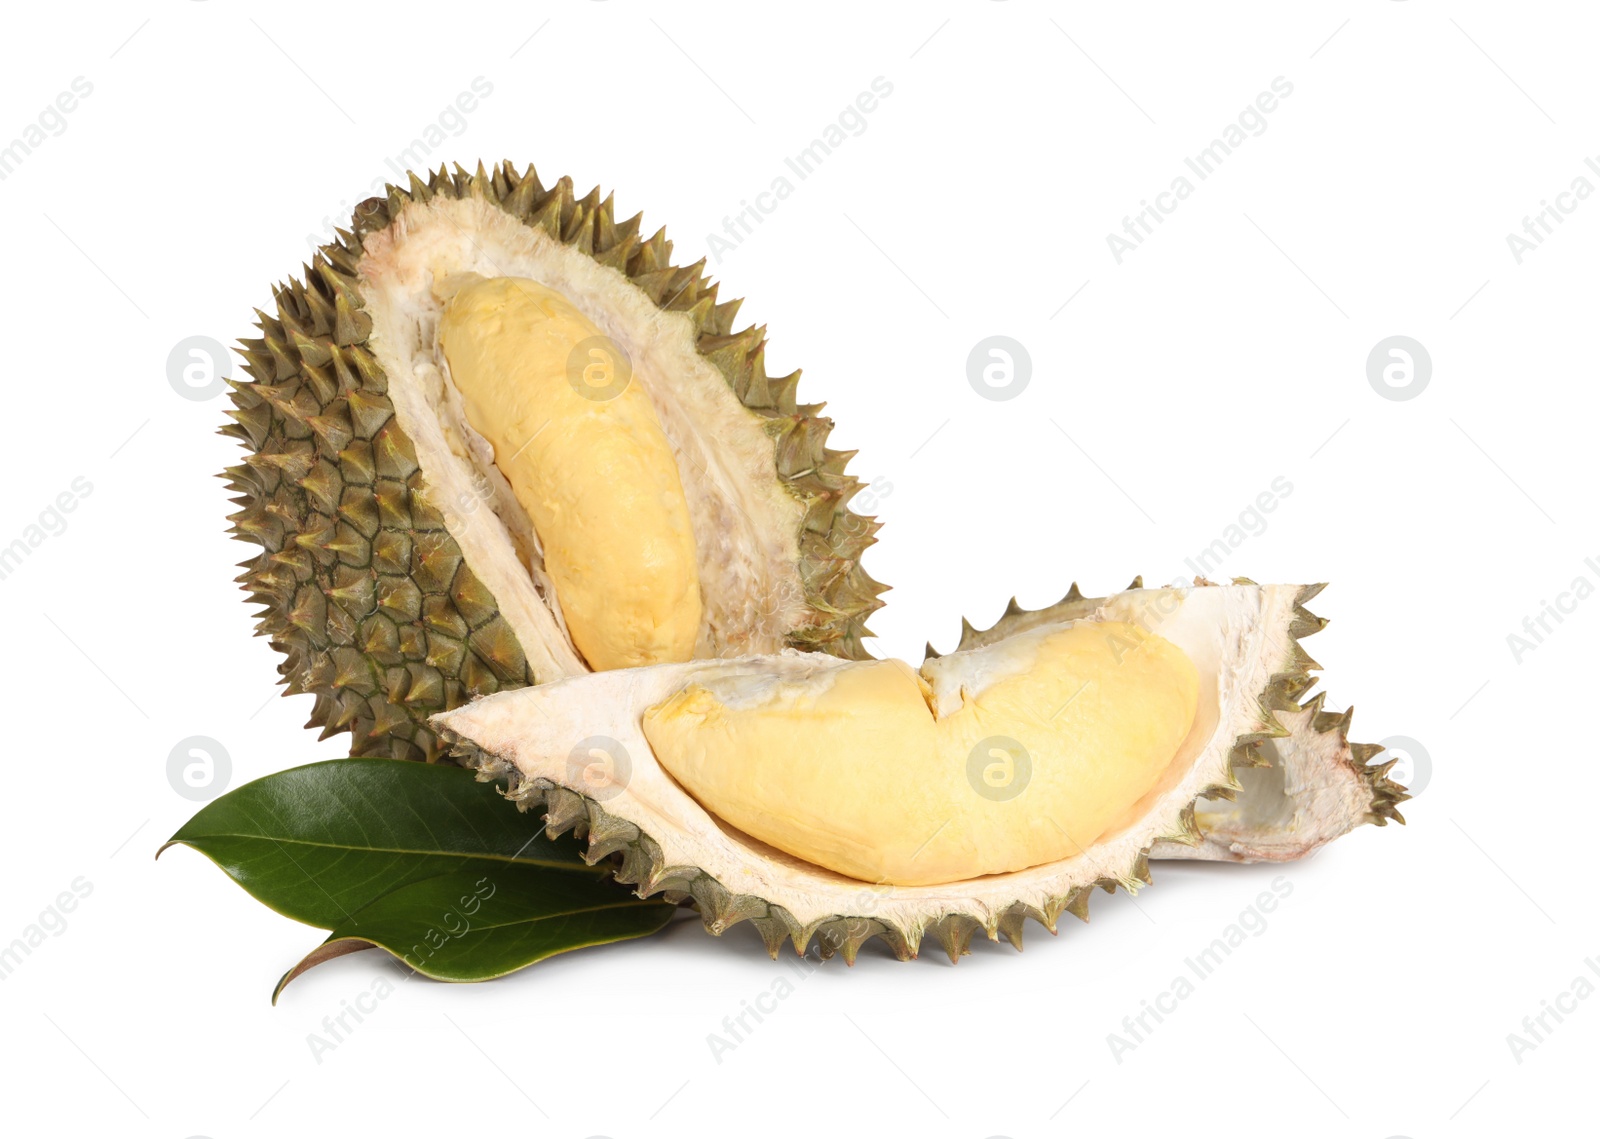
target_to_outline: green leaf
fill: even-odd
[[[522,814],[490,785],[463,769],[390,759],[354,758],[313,764],[271,775],[235,789],[205,806],[161,848],[182,843],[203,852],[254,897],[283,915],[325,929],[348,928],[357,913],[393,891],[429,879],[458,874],[470,881],[518,866],[532,878],[547,877],[598,903],[629,895],[609,879],[609,869],[585,865],[574,842],[550,840],[537,817]]]
[[[426,976],[442,981],[481,981],[503,976],[553,955],[579,948],[645,936],[662,928],[676,911],[673,905],[638,899],[612,884],[602,892],[591,881],[520,863],[502,863],[490,874],[467,868],[411,883],[375,900],[332,931],[328,939],[283,977],[273,995],[274,1002],[290,981],[322,961],[370,946],[380,946]]]

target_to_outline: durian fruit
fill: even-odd
[[[799,651],[601,672],[483,698],[433,718],[454,754],[526,809],[542,808],[550,832],[586,834],[590,860],[616,855],[619,880],[697,907],[712,934],[749,919],[774,955],[786,940],[853,960],[864,941],[879,936],[904,960],[930,936],[955,960],[977,930],[1019,946],[1029,917],[1053,930],[1062,911],[1085,919],[1092,888],[1133,890],[1149,879],[1148,856],[1158,843],[1198,843],[1194,806],[1238,792],[1234,771],[1264,740],[1284,738],[1314,664],[1297,642],[1323,624],[1301,605],[1315,587],[1239,585],[1126,591],[1081,612],[926,662],[918,672],[897,661],[847,661]]]
[[[442,170],[358,206],[353,226],[319,251],[301,277],[275,288],[273,310],[258,314],[262,337],[242,342],[251,382],[234,383],[230,433],[251,452],[223,475],[236,495],[232,532],[262,547],[238,580],[263,611],[258,627],[285,656],[279,669],[289,693],[316,693],[310,726],[351,734],[351,753],[437,760],[442,752],[426,718],[479,695],[623,665],[804,650],[857,658],[882,589],[858,564],[878,526],[846,508],[860,484],[844,470],[851,455],[825,446],[832,422],[796,398],[797,377],[766,374],[763,328],[734,329],[738,301],[720,302],[703,263],[675,267],[664,231],[643,238],[638,216],[619,222],[597,189],[579,200],[566,177],[550,186],[507,163],[488,171]]]
[[[791,855],[855,879],[898,885],[936,885],[1058,861],[1092,845],[1151,789],[1172,764],[1196,722],[1200,681],[1193,663],[1170,641],[1127,622],[1106,621],[1047,627],[916,671],[897,659],[828,667],[818,659],[763,662],[754,674],[737,669],[697,678],[642,714],[643,737],[661,766],[714,816]],[[893,826],[885,826],[884,803],[894,803]]]
[[[1202,840],[1197,844],[1158,842],[1151,852],[1154,858],[1245,862],[1294,860],[1368,822],[1382,827],[1391,819],[1404,824],[1398,805],[1410,798],[1404,787],[1387,777],[1395,762],[1367,763],[1383,751],[1381,745],[1350,742],[1349,734],[1354,708],[1339,713],[1323,710],[1327,693],[1320,692],[1309,699],[1274,711],[1286,734],[1256,741],[1240,757],[1234,774],[1240,788],[1230,797],[1200,800],[1195,806],[1195,822]],[[957,652],[998,643],[1022,632],[1091,615],[1107,603],[1108,598],[1084,597],[1075,582],[1060,602],[1037,610],[1023,610],[1013,597],[1001,619],[984,631],[963,620]],[[1318,631],[1326,624],[1320,620],[1299,636]],[[1135,578],[1129,589],[1142,589],[1142,578]],[[1304,601],[1324,587],[1310,587]],[[927,658],[940,656],[929,643]],[[1201,578],[1196,587],[1216,588]],[[1235,584],[1252,585],[1248,579],[1235,578]]]

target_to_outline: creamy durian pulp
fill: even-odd
[[[1054,862],[1086,851],[1154,787],[1177,755],[1196,719],[1200,685],[1195,666],[1176,645],[1131,623],[1086,621],[1017,637],[997,646],[927,661],[919,672],[898,660],[859,662],[791,682],[735,671],[688,687],[644,712],[643,730],[659,762],[705,809],[725,822],[791,855],[863,881],[896,885],[937,885]]]
[[[591,667],[600,670],[688,660],[693,656],[703,611],[690,513],[674,455],[647,393],[625,373],[626,364],[596,325],[558,292],[528,278],[473,276],[457,284],[440,321],[439,338],[453,384],[463,397],[468,423],[493,446],[495,463],[531,520],[572,641]]]

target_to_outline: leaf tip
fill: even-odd
[[[280,979],[272,993],[272,1005],[276,1005],[279,997],[289,983],[318,964],[336,957],[377,947],[373,942],[354,937],[340,937],[327,940],[305,956]]]

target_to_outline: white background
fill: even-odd
[[[93,891],[0,986],[0,1099],[8,1133],[246,1136],[358,1133],[620,1136],[904,1130],[938,1136],[1131,1134],[1498,1135],[1588,1118],[1600,999],[1587,999],[1519,1063],[1506,1038],[1600,960],[1593,882],[1595,633],[1600,599],[1587,598],[1519,661],[1506,638],[1581,576],[1594,583],[1595,274],[1600,202],[1586,201],[1518,265],[1505,240],[1600,155],[1596,27],[1582,6],[1406,3],[1101,7],[1027,4],[645,5],[619,2],[555,5],[107,4],[8,12],[0,141],[19,133],[79,75],[94,91],[0,183],[5,232],[6,406],[0,546],[19,536],[79,476],[93,491],[4,581],[8,721],[0,944],[20,935],[78,877]],[[182,338],[251,336],[250,314],[412,141],[480,75],[494,90],[431,160],[511,159],[617,191],[618,212],[668,226],[684,263],[879,75],[894,93],[714,271],[771,335],[770,371],[805,365],[804,397],[827,402],[887,525],[868,567],[896,589],[874,625],[886,654],[952,647],[962,614],[987,625],[1014,592],[1029,607],[1053,601],[1075,577],[1090,592],[1174,577],[1280,475],[1294,489],[1213,576],[1333,584],[1312,607],[1335,622],[1307,646],[1326,668],[1332,707],[1358,702],[1355,738],[1418,740],[1431,776],[1400,827],[1363,828],[1303,864],[1264,869],[1160,864],[1139,898],[1096,896],[1091,926],[1030,927],[1026,953],[983,942],[955,969],[934,952],[902,965],[878,950],[819,968],[720,1064],[706,1037],[784,975],[746,926],[717,941],[687,920],[653,940],[579,953],[479,987],[406,981],[319,1063],[307,1035],[396,968],[370,952],[322,966],[269,1005],[271,983],[321,936],[265,910],[192,850],[150,855],[197,807],[168,785],[167,754],[185,736],[214,737],[232,757],[231,785],[341,751],[301,729],[311,698],[273,699],[276,661],[231,580],[249,549],[225,538],[223,400],[186,400],[167,381],[167,354]],[[1280,75],[1294,94],[1121,265],[1105,240]],[[1267,924],[1120,1063],[1106,1041],[1281,874],[1293,890]],[[1026,345],[1033,378],[1015,400],[980,399],[965,376],[972,345],[998,333]],[[1368,351],[1396,333],[1426,345],[1433,378],[1416,399],[1385,399],[1367,381]]]

